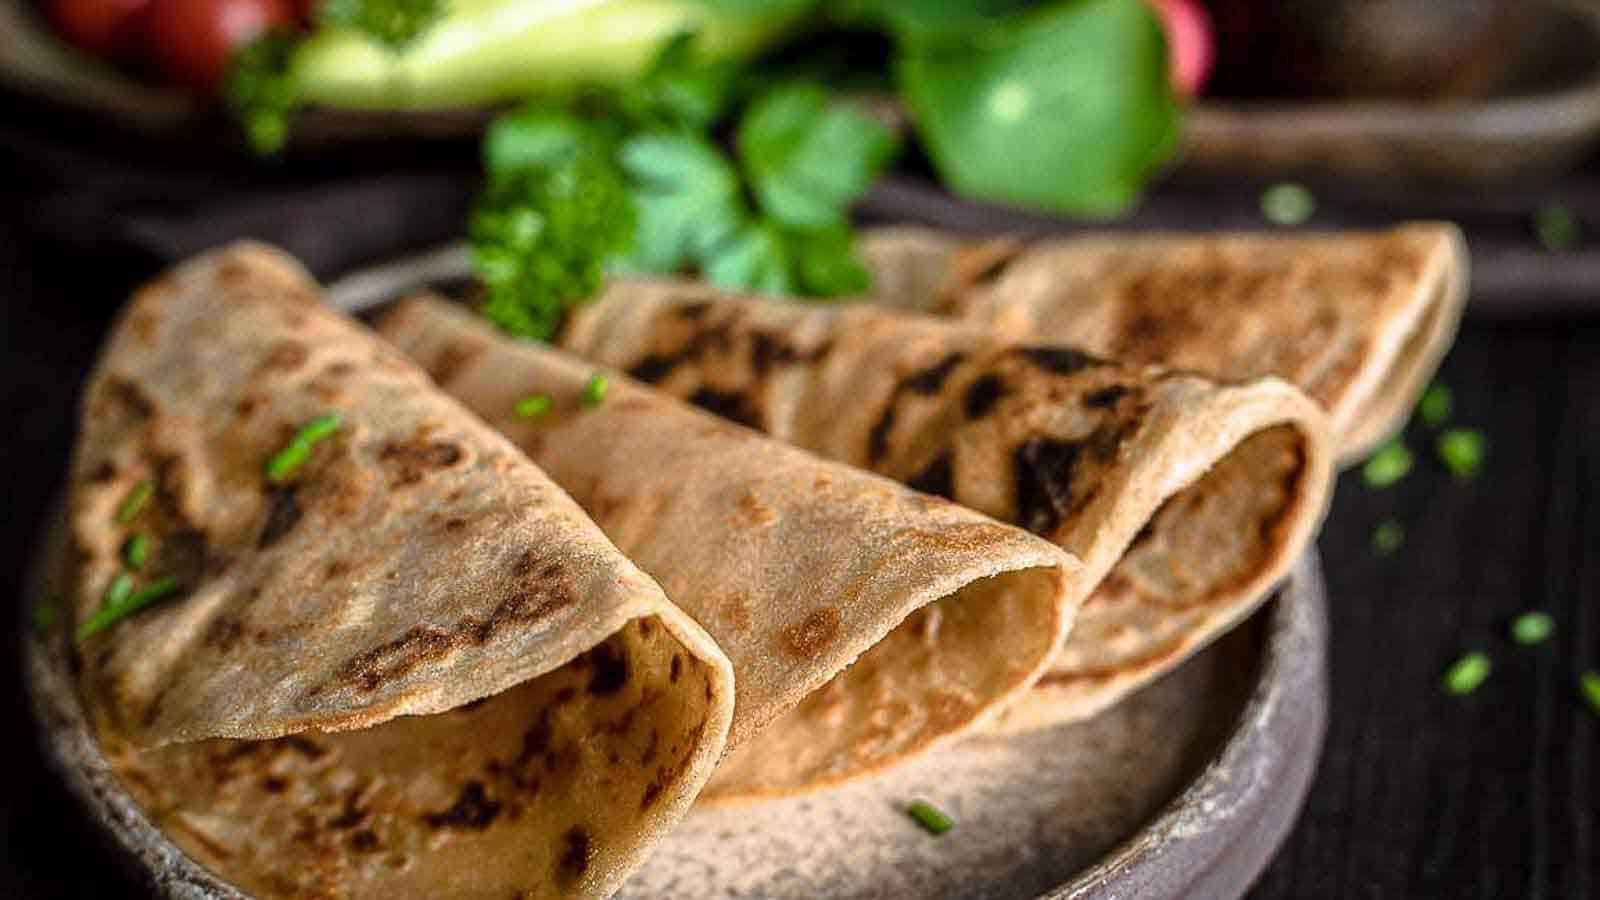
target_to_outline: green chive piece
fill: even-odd
[[[288,444],[269,459],[265,468],[267,480],[274,484],[280,484],[290,479],[306,462],[316,444],[334,434],[340,428],[342,421],[338,413],[328,413],[314,419],[302,427],[293,437]]]
[[[585,406],[592,407],[600,405],[606,395],[609,385],[608,380],[604,374],[596,373],[589,380],[585,386],[582,400]]]
[[[44,597],[37,601],[32,608],[32,624],[36,633],[41,636],[47,634],[55,623],[57,616],[57,603],[54,597]]]
[[[103,596],[102,603],[103,608],[115,607],[125,602],[133,591],[133,577],[125,572],[119,572],[109,584]]]
[[[1542,643],[1552,635],[1554,630],[1554,619],[1549,614],[1541,611],[1531,611],[1518,616],[1512,623],[1511,634],[1516,643],[1526,646]]]
[[[1389,556],[1399,549],[1404,543],[1406,534],[1404,526],[1399,522],[1393,519],[1389,519],[1380,523],[1374,531],[1371,540],[1373,551],[1380,556]]]
[[[155,603],[167,598],[178,591],[178,584],[175,578],[168,576],[147,585],[117,604],[105,606],[80,625],[76,633],[77,640],[81,641],[103,630]]]
[[[1475,651],[1465,655],[1455,662],[1446,672],[1443,679],[1443,686],[1446,692],[1455,696],[1464,696],[1476,690],[1490,674],[1492,667],[1490,659],[1485,653]]]
[[[1581,236],[1581,228],[1576,216],[1566,207],[1557,203],[1547,203],[1537,208],[1534,214],[1534,230],[1540,244],[1548,251],[1560,251],[1569,249],[1577,244]]]
[[[1408,474],[1412,467],[1414,459],[1412,452],[1397,439],[1385,445],[1370,457],[1363,467],[1363,478],[1369,487],[1380,489],[1388,487],[1398,482]]]
[[[123,547],[123,557],[125,562],[130,569],[137,570],[141,569],[148,559],[150,550],[150,538],[146,534],[138,533],[129,537]]]
[[[1482,433],[1474,429],[1453,428],[1440,433],[1437,442],[1437,451],[1440,459],[1456,478],[1469,479],[1479,474],[1487,448],[1487,441]]]
[[[951,830],[955,824],[954,820],[945,813],[927,801],[919,799],[911,803],[907,809],[908,814],[930,833],[936,835],[941,835]]]
[[[1448,421],[1453,412],[1453,395],[1449,387],[1441,383],[1434,383],[1428,387],[1420,399],[1417,410],[1424,423],[1429,427],[1438,428]]]
[[[1580,690],[1589,707],[1595,714],[1600,715],[1600,672],[1592,671],[1586,671],[1580,675],[1579,682]]]
[[[1303,224],[1311,218],[1316,208],[1316,200],[1313,194],[1302,185],[1294,183],[1279,183],[1268,188],[1261,196],[1260,203],[1262,214],[1268,221],[1281,226],[1290,226]]]
[[[536,418],[544,414],[551,408],[552,402],[549,396],[541,393],[528,396],[523,398],[517,402],[514,409],[517,416],[526,419]]]
[[[124,524],[131,522],[144,508],[154,493],[154,483],[149,480],[143,480],[133,486],[128,492],[119,505],[115,514],[116,522]]]

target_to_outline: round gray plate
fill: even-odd
[[[1203,898],[1240,896],[1262,870],[1293,824],[1314,770],[1325,726],[1326,599],[1315,554],[1304,557],[1273,603],[1179,669],[1090,721],[1014,738],[978,738],[910,763],[875,779],[815,795],[737,807],[694,811],[622,888],[620,898],[938,898]],[[188,900],[242,897],[171,845],[118,783],[88,732],[70,674],[64,634],[58,626],[47,640],[24,628],[26,677],[45,752],[86,810],[160,895]],[[903,812],[912,798],[928,799],[957,819],[956,829],[937,838],[920,830]],[[36,577],[34,598],[50,587]]]

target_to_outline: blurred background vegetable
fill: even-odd
[[[607,271],[696,276],[729,288],[819,299],[869,290],[867,271],[854,254],[850,207],[896,158],[966,196],[1088,217],[1112,217],[1129,208],[1178,147],[1183,98],[1200,92],[1213,62],[1208,19],[1195,0],[263,0],[48,0],[64,34],[83,48],[193,90],[218,94],[256,151],[270,156],[287,145],[299,111],[313,107],[399,111],[473,109],[496,114],[484,137],[485,189],[467,227],[484,288],[484,311],[503,327],[526,338],[548,335],[565,307],[595,294]]]
[[[269,154],[282,148],[303,108],[400,111],[486,109],[533,100],[552,109],[573,107],[593,92],[621,89],[643,76],[677,34],[695,34],[693,58],[680,55],[673,65],[696,73],[677,81],[682,95],[628,100],[662,105],[703,104],[737,72],[744,89],[805,75],[826,89],[870,84],[897,96],[916,151],[905,158],[909,166],[931,166],[949,187],[968,196],[1081,215],[1110,216],[1125,210],[1174,152],[1180,125],[1180,98],[1199,93],[1214,63],[1209,21],[1199,0],[431,0],[46,0],[51,18],[70,41],[139,75],[218,95],[234,110],[252,147]],[[796,242],[781,223],[746,233],[747,246],[814,260],[813,240]],[[796,214],[801,192],[759,174],[751,185],[766,215]],[[817,145],[844,136],[838,116],[800,123],[787,139]],[[828,266],[807,265],[812,284],[850,279]],[[768,166],[771,149],[740,158],[758,172]],[[700,126],[710,127],[714,109],[699,112]],[[709,136],[724,143],[735,135],[724,130]],[[625,111],[636,119],[652,113],[637,107]],[[834,130],[819,138],[806,132],[813,127]]]

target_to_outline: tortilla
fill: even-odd
[[[1254,608],[1309,542],[1325,509],[1332,474],[1325,416],[1298,391],[1275,378],[1228,386],[1160,368],[1118,366],[1068,348],[1008,342],[947,321],[864,305],[829,307],[756,301],[685,283],[621,283],[570,315],[557,340],[562,346],[727,417],[830,458],[867,469],[1034,531],[1082,559],[1097,590],[1083,607],[1060,657],[1021,710],[1008,716],[1013,728],[1086,717],[1171,667]]]
[[[81,689],[108,758],[156,822],[193,857],[246,890],[273,896],[606,896],[687,807],[721,755],[732,708],[731,670],[709,637],[611,544],[580,508],[509,443],[432,385],[425,374],[358,325],[320,305],[314,283],[293,261],[263,246],[238,245],[193,259],[138,292],[108,341],[86,391],[69,503],[75,558],[65,580],[75,621],[86,622],[119,571],[143,585],[174,577],[181,592],[77,643]],[[337,432],[311,447],[302,467],[274,482],[264,466],[303,424],[332,410],[343,418]],[[142,568],[123,561],[125,542],[136,533],[151,537],[154,549]],[[142,482],[154,485],[143,508],[124,504]]]
[[[890,228],[869,232],[859,245],[874,279],[875,299],[888,305],[951,316],[1017,339],[1058,342],[1129,363],[1156,363],[1233,381],[1275,374],[1297,385],[1329,412],[1341,463],[1352,464],[1400,431],[1453,339],[1466,298],[1467,262],[1464,240],[1454,224],[1413,222],[1386,230],[1329,234],[1098,234],[1027,242],[1009,238],[977,240],[919,228]]]
[[[1042,675],[1087,588],[1080,564],[1050,543],[966,509],[854,468],[830,462],[711,416],[608,371],[604,398],[586,403],[585,392],[598,367],[544,346],[505,338],[463,307],[420,297],[402,302],[383,319],[379,331],[430,371],[441,385],[506,434],[584,506],[609,535],[715,637],[734,664],[737,697],[729,744],[737,747],[712,780],[706,796],[721,799],[796,792],[866,774],[981,725]],[[546,397],[548,409],[519,416],[519,400]]]

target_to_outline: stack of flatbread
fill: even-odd
[[[195,860],[257,896],[607,897],[692,804],[798,793],[862,777],[976,731],[1016,732],[1085,718],[1170,669],[1257,607],[1312,538],[1326,506],[1334,464],[1387,431],[1436,360],[1458,313],[1462,259],[1452,231],[1424,225],[1387,234],[1248,246],[1258,238],[1081,241],[1033,246],[902,231],[868,236],[866,249],[888,302],[820,307],[731,295],[683,282],[620,282],[570,316],[550,345],[508,340],[458,302],[421,295],[391,305],[371,329],[330,309],[299,265],[265,246],[239,245],[199,256],[138,291],[87,382],[70,498],[69,623],[58,635],[107,758],[152,819]],[[1303,292],[1308,309],[1262,286],[1211,302],[1195,285],[1245,262],[1269,272],[1243,280]],[[1283,315],[1323,336],[1271,338]],[[1168,283],[1196,292],[1181,303],[1160,296]],[[1184,324],[1211,313],[1233,326]]]

